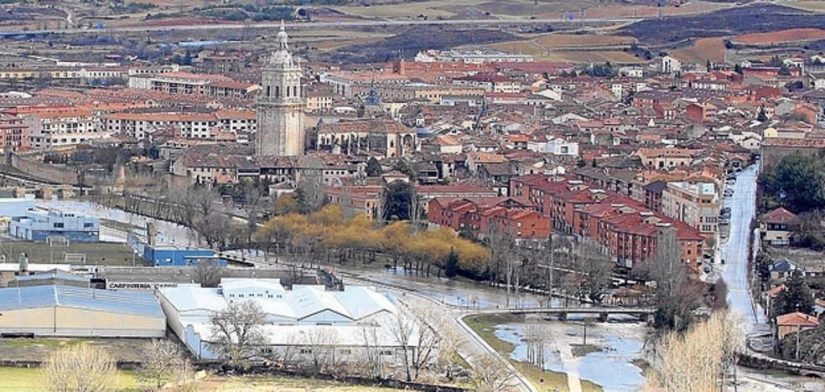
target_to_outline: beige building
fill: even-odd
[[[33,149],[47,149],[53,147],[72,145],[85,143],[95,140],[109,137],[110,133],[100,126],[100,119],[96,114],[86,110],[68,110],[45,111],[37,113],[27,113],[22,115],[23,121],[30,129],[30,144]]]
[[[718,224],[720,209],[720,201],[714,184],[709,183],[670,182],[662,192],[662,212],[668,217],[682,221],[701,232],[707,238],[714,238],[718,230]]]
[[[303,94],[301,82],[302,73],[301,68],[294,60],[289,50],[288,43],[288,36],[282,23],[280,31],[277,35],[278,49],[269,58],[262,71],[262,84],[263,88],[257,103],[257,122],[258,126],[255,149],[255,156],[298,156],[304,154],[305,144],[305,129],[304,112],[306,104]]]
[[[166,318],[158,302],[152,292],[123,292],[57,285],[43,285],[0,289],[0,335],[16,336],[118,337],[141,338],[163,338],[166,332]]]

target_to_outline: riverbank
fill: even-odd
[[[592,381],[577,379],[576,385],[571,387],[571,380],[567,372],[554,369],[550,370],[546,365],[543,369],[529,362],[524,355],[525,348],[520,337],[510,339],[502,336],[502,332],[506,330],[512,330],[510,326],[517,325],[523,325],[527,320],[524,316],[505,314],[494,314],[490,315],[482,315],[468,316],[464,320],[468,327],[472,329],[500,355],[505,358],[523,375],[528,378],[535,388],[540,391],[548,391],[571,392],[579,391],[588,392],[600,392],[606,390]]]

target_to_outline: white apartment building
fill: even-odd
[[[115,134],[125,134],[140,140],[159,130],[173,128],[182,138],[197,139],[205,139],[211,137],[216,129],[234,134],[255,132],[257,128],[256,114],[252,111],[221,110],[214,112],[199,113],[195,112],[183,113],[113,113],[102,117],[103,126],[108,133]]]
[[[61,111],[23,114],[24,121],[29,127],[31,131],[30,135],[31,149],[44,149],[54,147],[86,143],[95,140],[109,137],[110,133],[100,127],[100,119],[90,111],[78,110],[67,110]]]
[[[698,230],[707,238],[713,238],[718,230],[718,219],[720,211],[720,203],[715,184],[709,183],[669,182],[662,194],[662,211],[664,215],[684,222]]]
[[[568,141],[561,138],[553,138],[549,140],[530,140],[527,145],[527,149],[532,151],[546,153],[551,153],[555,155],[579,156],[579,146],[578,142]]]

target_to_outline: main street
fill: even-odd
[[[734,190],[733,196],[725,198],[723,206],[731,208],[730,234],[726,242],[721,245],[721,259],[725,261],[723,266],[716,265],[721,268],[721,276],[727,284],[728,290],[727,300],[730,308],[741,314],[746,333],[753,331],[756,324],[765,324],[765,318],[760,306],[753,301],[749,287],[749,249],[751,245],[750,239],[752,235],[751,224],[755,216],[756,181],[758,173],[758,164],[754,164],[738,173],[735,184],[729,188]]]

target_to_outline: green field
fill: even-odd
[[[396,390],[378,387],[347,385],[339,382],[278,376],[245,376],[239,377],[205,376],[201,375],[188,390],[222,392],[250,392],[288,391],[303,392],[307,391],[326,392],[388,392]],[[17,392],[44,391],[43,377],[38,368],[20,368],[0,367],[0,392]],[[148,384],[140,378],[136,372],[130,371],[119,371],[117,385],[113,387],[113,391],[132,392],[147,390]]]
[[[471,316],[464,319],[465,323],[472,329],[495,350],[504,357],[509,358],[515,348],[511,343],[502,340],[495,336],[496,325],[525,321],[522,317],[511,315],[494,315]],[[543,370],[529,363],[514,360],[510,359],[511,364],[540,391],[548,391],[569,392],[566,373]],[[601,387],[587,380],[581,380],[582,392],[602,392]]]
[[[46,390],[43,382],[43,378],[39,368],[20,368],[0,367],[0,392],[17,392],[40,391]],[[143,390],[141,383],[135,372],[127,371],[119,371],[117,384],[113,390],[128,392],[135,392]]]
[[[29,263],[52,263],[59,264],[64,263],[65,253],[81,253],[86,254],[87,264],[96,265],[131,266],[133,262],[133,252],[125,244],[109,243],[72,243],[67,247],[51,247],[45,243],[21,241],[9,241],[3,240],[0,244],[0,254],[3,254],[8,262],[17,262],[21,252],[25,252],[29,257]],[[134,261],[139,265],[143,265],[142,259],[138,257]]]

